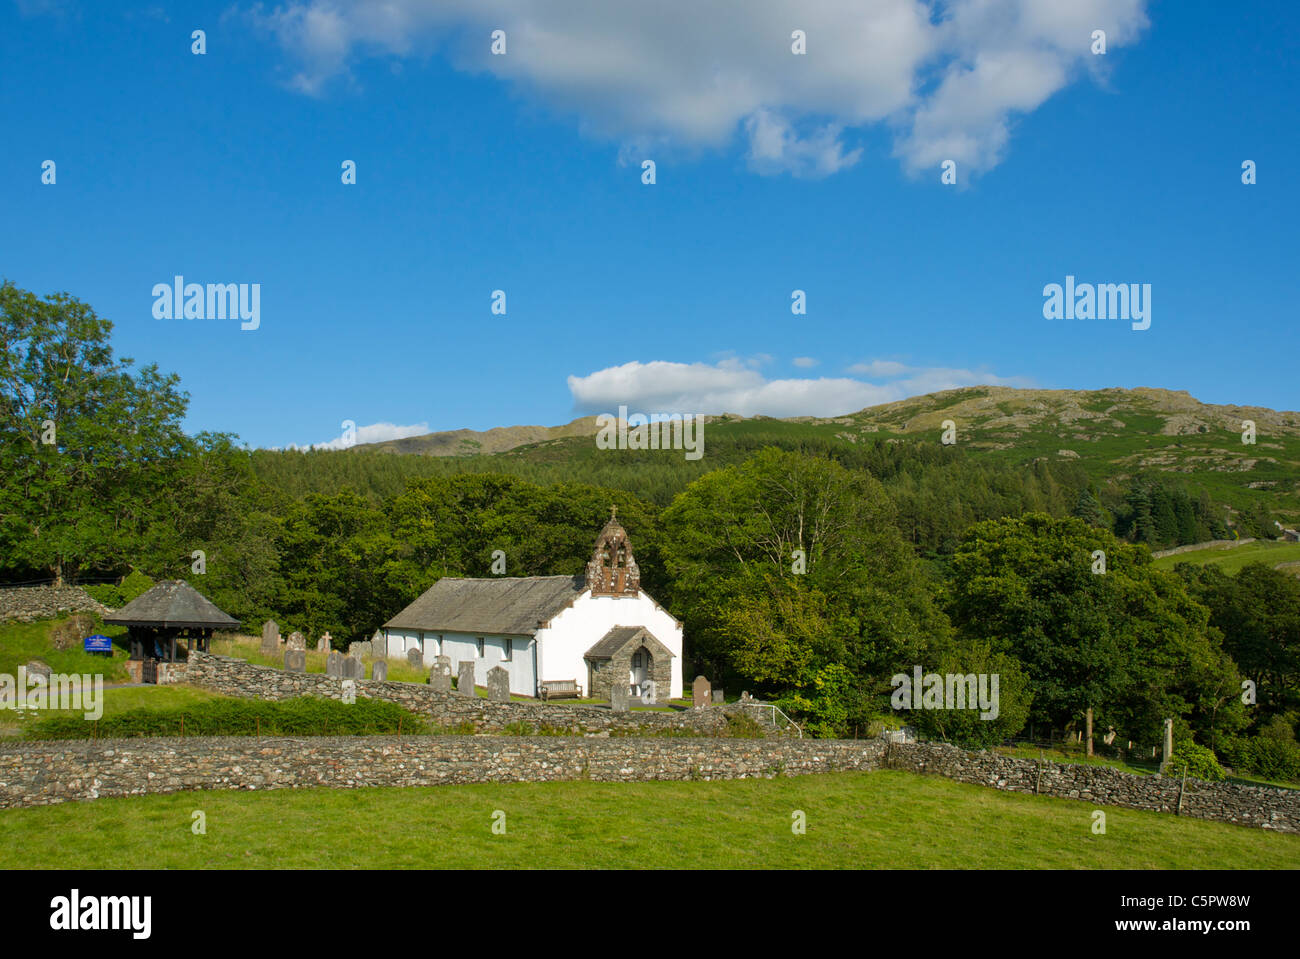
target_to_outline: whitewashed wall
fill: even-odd
[[[681,697],[683,689],[682,662],[682,629],[673,617],[655,603],[645,592],[641,591],[636,597],[593,596],[586,592],[570,607],[557,614],[546,628],[538,631],[536,638],[539,644],[539,667],[542,681],[576,679],[583,687],[584,695],[588,693],[588,671],[584,653],[615,626],[641,626],[646,628],[673,653],[670,690],[657,693],[660,699]]]
[[[486,685],[488,670],[499,664],[510,673],[510,692],[529,696],[536,695],[537,679],[534,664],[535,639],[528,637],[506,637],[498,635],[484,634],[484,656],[479,658],[477,641],[479,634],[424,632],[422,647],[419,632],[408,630],[388,630],[388,655],[391,660],[404,661],[409,649],[419,647],[423,650],[425,669],[431,669],[436,656],[445,655],[451,659],[453,677],[458,676],[458,663],[468,660],[475,663],[475,685]],[[512,661],[504,661],[506,639],[513,639]]]
[[[584,592],[573,605],[559,612],[546,628],[539,630],[535,638],[514,637],[513,662],[503,662],[505,636],[485,635],[484,657],[477,657],[477,634],[423,632],[423,648],[425,667],[431,667],[435,656],[445,655],[451,658],[453,675],[457,676],[459,661],[474,660],[476,685],[485,685],[487,670],[498,664],[510,671],[512,693],[535,696],[539,677],[544,680],[577,680],[587,695],[589,679],[584,653],[615,626],[644,626],[673,653],[670,691],[659,690],[659,699],[680,698],[683,693],[682,657],[682,627],[643,591],[634,597],[597,596]],[[389,659],[404,660],[407,650],[421,645],[419,632],[408,630],[387,630]]]

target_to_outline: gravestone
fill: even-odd
[[[629,688],[627,684],[619,683],[614,683],[611,688],[610,703],[611,712],[629,712]]]
[[[349,644],[348,651],[348,655],[359,659],[371,655],[371,645],[369,641],[360,641]]]
[[[285,651],[284,656],[284,670],[287,672],[296,672],[301,673],[305,672],[306,658],[306,652],[302,649],[294,649],[290,648]]]
[[[260,652],[266,656],[274,656],[279,650],[280,637],[278,625],[273,621],[269,620],[263,623]]]
[[[647,680],[641,685],[642,693],[641,700],[643,704],[648,705],[656,703],[656,686],[654,680]]]
[[[342,678],[342,665],[344,657],[343,654],[336,650],[330,650],[327,655],[326,668],[326,676],[337,678]]]
[[[488,700],[503,702],[510,702],[510,678],[508,670],[500,666],[495,666],[487,672],[487,684]]]
[[[329,652],[330,648],[330,638],[328,632],[319,638],[316,647],[316,652]]]
[[[475,696],[475,664],[473,660],[459,662],[458,667],[457,693],[466,696]]]
[[[349,656],[344,659],[343,666],[343,678],[355,680],[360,680],[364,678],[364,667],[363,662],[359,657]]]
[[[711,689],[709,681],[703,675],[698,675],[693,682],[692,691],[692,702],[693,708],[702,708],[711,704]]]
[[[409,666],[416,669],[423,669],[423,651],[417,647],[413,647],[407,651],[407,661]]]
[[[449,693],[451,689],[451,659],[446,656],[437,656],[431,671],[428,682],[433,689],[443,693]]]
[[[286,648],[290,650],[306,651],[306,640],[304,635],[300,631],[296,631],[289,636],[287,641]]]
[[[376,660],[372,666],[372,679],[377,682],[383,682],[387,681],[387,674],[388,668],[386,660]]]
[[[725,701],[724,690],[720,688],[714,688],[712,691],[712,701],[714,705],[725,705]]]
[[[371,654],[374,659],[379,660],[385,660],[387,657],[387,643],[385,638],[381,632],[376,630],[371,639]]]

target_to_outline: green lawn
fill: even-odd
[[[103,695],[103,714],[105,718],[130,710],[143,708],[164,709],[188,706],[204,700],[227,698],[215,693],[188,686],[164,686],[148,685],[105,689]],[[17,735],[28,720],[50,716],[73,716],[84,715],[84,710],[47,710],[27,710],[21,717],[16,710],[0,710],[0,736]],[[89,727],[86,735],[90,736]]]
[[[1228,547],[1224,546],[1194,550],[1152,560],[1156,568],[1171,569],[1180,562],[1202,565],[1214,564],[1228,574],[1235,574],[1250,563],[1259,562],[1272,566],[1283,563],[1300,561],[1300,543],[1289,543],[1273,541],[1256,541],[1245,545]]]
[[[1235,869],[1300,867],[1300,837],[1155,813],[1106,808],[1106,835],[1093,835],[1091,803],[1021,795],[895,771],[716,782],[494,784],[421,788],[314,789],[255,792],[209,791],[91,801],[0,812],[0,868],[943,868]],[[806,835],[792,834],[792,812],[806,814]],[[192,812],[206,815],[206,835],[192,834]],[[495,810],[505,812],[506,834],[492,834]]]
[[[57,619],[25,623],[12,622],[0,624],[0,672],[15,676],[17,668],[34,659],[40,659],[47,663],[55,673],[102,674],[106,684],[128,681],[125,664],[129,658],[129,651],[116,645],[111,656],[85,652],[80,644],[65,650],[56,650],[51,646],[50,633],[56,624],[69,617],[65,616]],[[114,639],[125,636],[125,627],[101,626],[99,632]]]

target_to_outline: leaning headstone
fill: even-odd
[[[423,653],[421,649],[417,647],[413,647],[407,651],[407,661],[409,666],[416,669],[423,669]]]
[[[510,678],[508,670],[500,666],[493,666],[487,673],[487,685],[488,699],[493,701],[510,702]]]
[[[306,651],[306,640],[304,635],[300,631],[296,631],[289,636],[285,647],[290,650]]]
[[[274,656],[279,650],[280,638],[278,625],[274,621],[268,620],[263,623],[260,652],[265,656]]]
[[[284,670],[287,672],[305,672],[306,658],[306,652],[302,649],[293,649],[291,648],[286,650],[284,657]]]
[[[337,678],[342,678],[342,664],[344,657],[338,650],[330,650],[327,655],[326,666],[326,676]]]
[[[387,681],[388,663],[384,660],[376,660],[372,666],[372,679],[377,682],[383,682]]]
[[[654,680],[647,680],[641,685],[642,693],[642,703],[648,705],[656,703],[656,686]]]
[[[387,658],[387,643],[383,634],[377,629],[371,639],[371,654],[373,658],[378,660]]]
[[[712,701],[714,705],[725,705],[725,701],[724,690],[720,688],[714,688],[712,691]]]
[[[629,688],[627,684],[615,682],[611,688],[610,703],[610,707],[613,712],[627,712],[629,709]]]
[[[697,675],[693,683],[692,690],[692,704],[694,708],[702,708],[711,704],[712,700],[711,695],[711,689],[709,681],[703,675]]]
[[[449,693],[451,689],[451,662],[448,656],[437,656],[427,683],[435,690],[444,693]]]
[[[467,696],[475,696],[475,663],[471,660],[458,662],[457,694]]]

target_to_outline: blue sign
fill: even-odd
[[[111,638],[98,634],[87,637],[84,641],[84,651],[89,652],[106,652],[111,653],[113,649]]]

